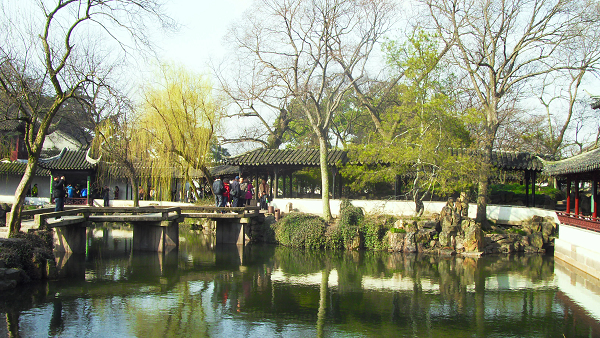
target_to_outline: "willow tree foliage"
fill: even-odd
[[[67,102],[78,98],[79,93],[85,93],[88,86],[101,84],[106,85],[109,73],[122,61],[120,57],[134,50],[151,48],[149,23],[160,25],[164,29],[171,29],[172,23],[162,13],[162,5],[159,0],[42,0],[38,1],[1,1],[0,9],[0,92],[11,100],[10,110],[17,113],[7,116],[25,124],[25,140],[28,159],[24,174],[16,190],[11,214],[8,220],[11,236],[20,230],[21,212],[27,188],[31,183],[44,142],[56,114]],[[44,97],[52,97],[49,103],[42,102]]]
[[[148,152],[147,163],[151,168],[151,180],[157,192],[163,196],[171,196],[173,177],[182,175],[189,184],[196,198],[200,198],[195,179],[202,177],[209,180],[210,176],[206,166],[211,163],[211,148],[219,123],[222,112],[221,107],[214,101],[212,93],[212,85],[206,76],[199,75],[180,67],[166,65],[161,67],[157,82],[147,85],[144,89],[144,98],[139,110],[140,140],[136,143]]]

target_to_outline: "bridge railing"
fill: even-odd
[[[256,206],[240,207],[225,207],[203,206],[184,206],[179,208],[183,211],[206,212],[222,212],[244,213],[247,211],[254,213],[258,213],[261,208]]]
[[[61,218],[64,216],[81,216],[81,218],[72,219],[66,220],[61,220],[58,225],[62,226],[67,225],[74,223],[79,223],[83,221],[86,221],[89,216],[89,212],[88,208],[81,208],[77,209],[71,209],[63,211],[54,212],[54,211],[43,213],[36,213],[34,216],[34,223],[38,229],[45,229],[50,225],[48,222],[49,219],[54,219]]]
[[[137,215],[137,214],[160,213],[162,220],[167,220],[178,219],[192,213],[233,213],[239,215],[238,217],[243,217],[248,213],[258,215],[260,208],[251,206],[249,207],[237,207],[233,208],[227,207],[197,206],[185,206],[163,207],[149,206],[147,207],[82,207],[76,208],[70,207],[63,211],[55,212],[53,208],[47,208],[27,210],[22,211],[22,217],[33,217],[35,225],[39,228],[43,228],[67,225],[89,220],[88,219],[91,214],[114,214],[119,213]],[[82,217],[71,219],[62,219],[57,222],[53,222],[49,223],[47,220],[61,218],[64,216],[78,216]]]

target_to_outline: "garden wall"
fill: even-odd
[[[535,215],[543,217],[549,216],[559,223],[554,210],[550,210],[538,208],[530,208],[518,206],[488,205],[487,210],[488,219],[495,220],[499,223],[504,224],[520,224],[521,221],[528,219]],[[411,201],[403,201],[361,200],[352,200],[353,205],[363,208],[366,213],[378,213],[394,215],[414,215],[415,211],[415,204]],[[272,202],[275,208],[285,212],[286,204],[291,203],[293,209],[302,212],[315,214],[319,215],[322,214],[322,203],[321,199],[305,199],[283,198],[276,198]],[[439,213],[447,202],[430,202],[424,201],[425,214]],[[332,199],[330,205],[332,214],[335,216],[339,215],[340,209],[340,199]],[[469,217],[475,218],[476,214],[476,205],[472,202],[469,206]]]

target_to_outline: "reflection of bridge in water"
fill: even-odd
[[[54,239],[56,251],[63,252],[82,253],[86,251],[86,228],[90,228],[99,223],[121,223],[133,225],[133,250],[163,252],[179,246],[179,223],[188,218],[194,218],[207,219],[216,223],[216,241],[220,244],[233,244],[244,245],[249,238],[249,226],[253,219],[262,220],[263,216],[259,212],[259,207],[222,208],[202,206],[186,206],[161,208],[157,207],[84,207],[55,212],[51,209],[41,209],[22,211],[22,217],[33,216],[34,220],[22,221],[22,227],[37,229],[51,228],[55,230]]]

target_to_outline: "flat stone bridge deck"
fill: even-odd
[[[162,252],[174,247],[178,247],[179,241],[179,223],[188,218],[200,218],[209,219],[216,222],[216,243],[244,245],[249,238],[248,235],[250,231],[249,226],[253,218],[262,218],[258,207],[221,208],[207,206],[157,207],[70,207],[64,211],[56,212],[52,208],[28,210],[22,212],[21,230],[53,228],[55,232],[54,236],[55,250],[74,253],[85,252],[86,238],[86,227],[91,227],[96,223],[127,223],[133,225],[133,249],[137,250]],[[0,236],[6,236],[8,228],[4,227],[4,231]]]

